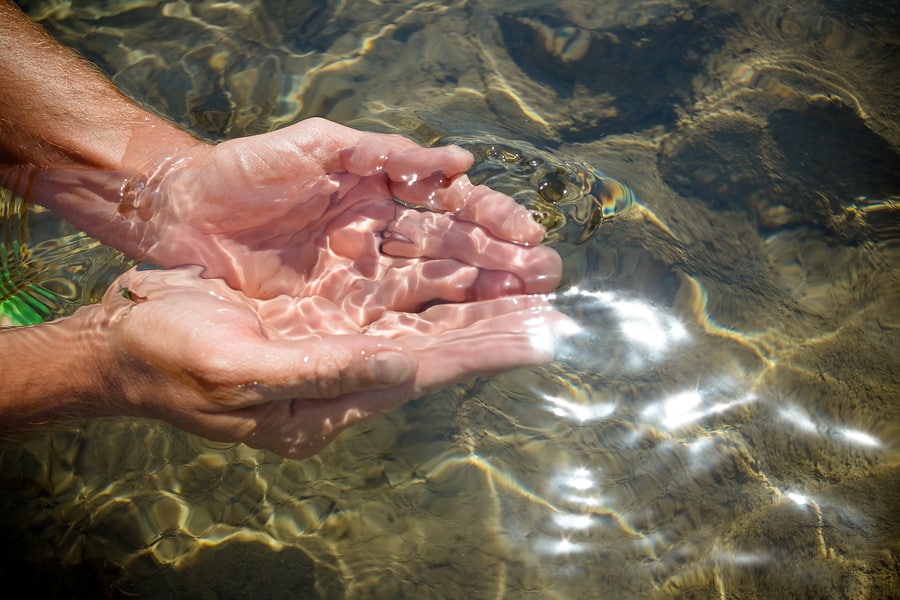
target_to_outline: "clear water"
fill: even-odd
[[[556,301],[583,326],[552,366],[468,381],[350,430],[317,457],[295,462],[239,446],[216,445],[152,422],[101,422],[69,427],[5,448],[0,456],[0,497],[7,563],[4,575],[55,597],[350,598],[884,598],[900,596],[900,284],[900,68],[900,8],[894,3],[816,1],[786,2],[481,1],[167,2],[24,2],[51,31],[98,63],[120,87],[150,107],[213,140],[266,131],[314,114],[363,128],[402,133],[425,143],[460,142],[480,157],[471,175],[547,211],[551,242],[565,257],[566,278]],[[82,302],[103,278],[74,278]],[[34,237],[59,225],[31,223]],[[115,260],[91,273],[115,272]]]

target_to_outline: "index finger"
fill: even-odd
[[[398,135],[369,133],[363,133],[353,146],[345,148],[340,154],[341,165],[347,172],[362,176],[368,176],[383,173],[393,182],[413,183],[439,175],[448,178],[468,170],[474,162],[474,155],[458,146],[453,145],[430,147],[423,147],[413,141]]]

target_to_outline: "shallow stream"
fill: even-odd
[[[790,1],[374,1],[51,1],[22,3],[32,16],[100,66],[128,95],[212,141],[268,131],[316,114],[359,128],[400,133],[425,144],[459,143],[479,157],[471,175],[545,212],[550,242],[565,258],[565,279],[555,302],[582,326],[551,366],[474,380],[426,397],[348,431],[317,457],[295,462],[242,446],[215,445],[155,422],[117,421],[70,426],[1,449],[0,520],[5,537],[3,578],[20,579],[51,598],[886,598],[900,596],[900,5],[889,2]],[[8,198],[6,243],[15,238],[30,249],[8,275],[55,294],[54,315],[95,299],[126,261],[39,210],[12,206]]]

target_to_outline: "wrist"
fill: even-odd
[[[177,236],[168,231],[179,224],[191,209],[187,205],[195,196],[182,188],[192,178],[184,174],[208,145],[166,122],[149,118],[141,127],[135,128],[122,159],[117,197],[116,218],[125,220],[128,225],[124,230],[131,237],[123,243],[114,244],[135,259],[145,259],[162,264],[154,254],[159,241],[172,242]]]
[[[0,171],[0,183],[28,201],[41,204],[95,238],[122,251],[131,258],[141,260],[147,257],[147,249],[159,236],[159,231],[179,218],[174,212],[185,208],[169,206],[162,185],[174,171],[181,170],[206,144],[157,117],[147,116],[140,125],[135,126],[118,162],[114,168],[42,168],[31,166],[6,167]]]
[[[93,304],[80,309],[72,316],[32,327],[13,328],[0,331],[0,348],[8,356],[14,356],[17,364],[5,374],[3,390],[0,394],[0,428],[5,431],[32,430],[54,423],[79,419],[117,416],[129,414],[121,393],[120,374],[107,320],[101,307]]]

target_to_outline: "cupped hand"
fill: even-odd
[[[219,279],[202,278],[199,266],[167,270],[129,270],[106,293],[102,303],[114,349],[123,397],[133,404],[135,414],[162,419],[210,439],[242,442],[295,458],[316,453],[345,428],[369,416],[466,377],[551,361],[555,334],[565,331],[570,322],[539,295],[516,295],[458,304],[437,304],[419,312],[408,312],[404,307],[419,300],[406,298],[407,293],[394,294],[380,312],[348,311],[337,300],[322,296],[291,297],[284,295],[265,300],[248,297]]]
[[[270,299],[278,295],[309,296],[327,288],[357,297],[361,310],[370,298],[383,305],[382,293],[400,287],[414,287],[419,294],[408,299],[420,306],[439,300],[464,301],[512,294],[549,292],[558,284],[561,268],[558,254],[540,244],[544,231],[527,210],[506,195],[472,184],[464,173],[474,158],[459,146],[424,148],[400,136],[361,132],[316,117],[272,133],[227,141],[216,146],[201,144],[170,153],[141,170],[150,176],[129,179],[123,187],[120,210],[141,233],[137,256],[163,266],[203,265],[205,277],[220,278],[253,298]],[[138,140],[129,150],[131,155],[143,153]],[[425,280],[438,288],[417,285]]]

